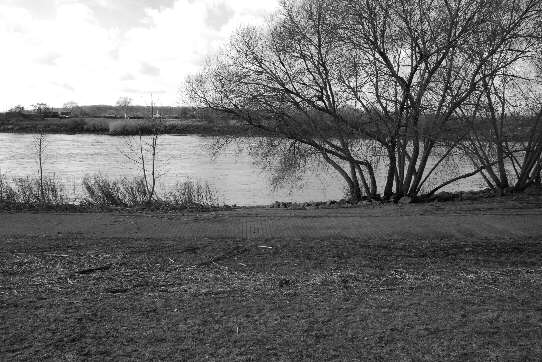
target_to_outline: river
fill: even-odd
[[[229,145],[216,157],[212,157],[208,147],[215,141],[209,137],[164,135],[159,138],[158,155],[159,189],[162,193],[171,189],[175,184],[188,178],[208,182],[217,190],[223,203],[248,206],[269,204],[277,200],[300,202],[335,199],[344,198],[344,186],[337,174],[331,170],[306,173],[299,186],[273,190],[269,181],[269,175],[256,166],[249,154]],[[47,135],[44,162],[44,173],[61,180],[70,196],[76,198],[83,194],[81,181],[85,175],[100,174],[108,178],[133,177],[140,175],[138,166],[128,158],[136,155],[130,150],[129,143],[135,138],[100,135]],[[0,172],[10,177],[21,177],[37,175],[37,163],[34,142],[35,136],[30,134],[18,134],[0,133]],[[450,186],[444,190],[452,191],[459,190],[477,189],[483,186],[479,178],[472,178]],[[379,170],[379,184],[383,184],[384,170]],[[468,165],[460,163],[458,172],[468,169]]]

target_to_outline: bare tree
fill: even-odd
[[[39,184],[39,193],[40,203],[43,205],[46,201],[45,189],[44,184],[44,161],[45,153],[47,146],[47,141],[45,133],[43,131],[39,131],[41,132],[33,137],[34,148],[37,159],[38,164]]]
[[[457,2],[424,0],[346,1],[346,13],[348,17],[344,27],[345,41],[352,48],[347,54],[350,65],[346,67],[344,83],[356,100],[356,105],[367,115],[373,115],[375,121],[372,127],[378,134],[378,139],[387,150],[389,161],[389,168],[385,194],[391,195],[394,182],[396,195],[416,196],[434,169],[427,169],[428,162],[437,147],[455,147],[462,139],[450,139],[450,129],[460,107],[471,100],[477,90],[482,89],[485,82],[503,69],[517,65],[530,50],[527,39],[533,34],[531,25],[540,15],[540,1],[500,1],[470,0]],[[506,55],[506,59],[488,71],[488,67],[499,53]],[[445,158],[449,152],[443,152]]]
[[[42,103],[37,103],[32,105],[33,112],[42,115],[47,114],[52,109],[45,103],[40,102]]]
[[[309,153],[325,162],[338,172],[347,184],[353,201],[360,201],[362,192],[374,198],[377,192],[376,178],[371,163],[362,155],[353,154],[361,140],[360,127],[352,127],[355,120],[348,116],[348,103],[336,93],[337,75],[342,55],[338,43],[338,22],[330,8],[335,5],[331,2],[303,2],[299,7],[293,3],[285,3],[280,19],[266,33],[252,27],[240,31],[232,40],[230,48],[214,61],[210,62],[201,74],[188,80],[187,85],[188,94],[194,102],[210,108],[235,115],[249,125],[266,132],[290,140],[286,148],[291,154],[280,159],[292,161],[298,155]],[[290,162],[289,166],[302,164],[297,162]]]
[[[514,69],[529,53],[534,30],[533,25],[541,16],[541,0],[469,0],[452,2],[445,0],[394,0],[374,1],[290,0],[282,2],[282,9],[266,29],[248,28],[236,34],[227,49],[209,62],[201,73],[187,80],[187,92],[194,103],[232,114],[254,127],[309,147],[340,174],[351,189],[352,199],[359,199],[362,190],[373,197],[377,192],[373,159],[379,151],[368,153],[360,145],[368,139],[375,143],[388,159],[388,168],[383,197],[417,196],[426,182],[462,142],[465,132],[454,128],[462,106],[472,101],[487,82],[504,69]],[[479,172],[460,175],[442,183],[435,190],[457,180]],[[499,55],[505,55],[503,62],[494,62]],[[427,167],[436,156],[435,166]]]
[[[542,106],[540,89],[541,83],[538,77],[529,76],[535,69],[537,57],[526,58],[522,67],[522,75],[518,70],[506,69],[484,80],[482,89],[477,93],[476,102],[466,106],[466,125],[470,131],[469,138],[462,146],[463,150],[481,174],[489,187],[501,194],[509,190],[521,191],[537,180],[540,174],[542,147]],[[500,55],[494,62],[506,59],[504,55]]]
[[[131,106],[132,100],[132,99],[128,97],[121,97],[116,103],[117,107],[118,107],[122,110],[125,119],[128,119],[129,115],[128,114],[130,104]]]
[[[19,113],[23,113],[25,110],[24,106],[20,105],[13,106],[15,107],[10,108],[8,112]]]
[[[149,109],[149,117],[146,121],[151,123],[150,135],[145,136],[140,126],[137,136],[126,140],[128,152],[121,152],[125,157],[136,164],[139,168],[141,173],[141,180],[143,187],[142,193],[144,198],[144,202],[148,204],[152,202],[156,197],[156,189],[159,176],[157,168],[157,161],[159,145],[159,140],[163,130],[162,120],[160,116],[154,114],[155,106],[154,101],[151,94],[151,103]]]
[[[81,110],[77,102],[73,101],[69,101],[65,103],[64,102],[63,108],[62,106],[64,114],[67,115],[71,116],[80,115],[81,111]]]

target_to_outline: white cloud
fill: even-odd
[[[101,103],[113,104],[118,97],[125,95],[133,97],[136,102],[145,103],[150,92],[159,93],[162,104],[175,104],[178,99],[178,88],[187,75],[197,70],[205,56],[217,49],[227,40],[231,32],[243,24],[261,24],[267,15],[277,8],[278,0],[251,1],[247,0],[218,1],[214,0],[177,0],[170,7],[144,8],[145,17],[126,30],[102,25],[92,6],[101,1],[101,7],[107,3],[100,0],[55,0],[55,11],[53,16],[45,19],[36,16],[31,7],[23,8],[12,2],[0,6],[0,42],[4,49],[0,62],[0,78],[3,84],[0,88],[0,107],[44,101],[57,106],[69,100],[75,100],[82,104]],[[208,21],[216,22],[215,26]]]

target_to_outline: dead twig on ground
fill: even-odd
[[[85,275],[91,274],[100,271],[105,271],[111,269],[112,265],[113,264],[110,264],[106,265],[98,267],[86,269],[77,271],[76,273],[78,274]]]

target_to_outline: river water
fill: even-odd
[[[159,138],[158,154],[159,190],[164,192],[170,189],[178,182],[188,178],[208,182],[217,190],[223,203],[249,206],[269,204],[277,200],[298,202],[339,199],[344,197],[344,184],[333,170],[306,173],[299,186],[273,190],[270,184],[269,174],[261,170],[247,153],[233,146],[228,146],[216,157],[212,157],[209,149],[215,140],[209,137],[164,135]],[[47,135],[44,162],[44,172],[62,181],[68,193],[75,198],[80,197],[83,193],[81,181],[85,175],[100,174],[108,178],[133,177],[140,175],[139,167],[129,159],[138,155],[129,148],[136,139],[129,137],[115,137],[103,135]],[[37,161],[33,135],[0,133],[0,172],[10,177],[21,177],[37,175]],[[445,188],[450,191],[476,189],[483,187],[479,178],[472,178]],[[468,171],[468,165],[460,162],[455,172]],[[383,184],[384,164],[379,173],[379,184]]]

